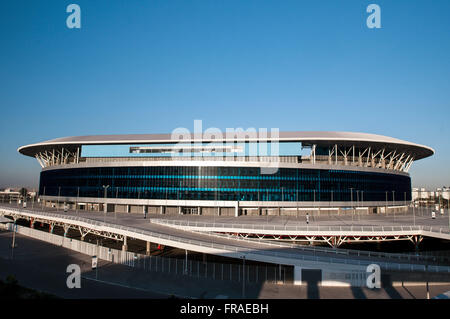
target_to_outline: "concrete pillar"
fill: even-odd
[[[235,203],[235,217],[238,217],[239,215],[239,203],[237,200]]]
[[[201,215],[201,208],[199,205],[198,210],[198,215]]]
[[[129,205],[126,205],[126,213],[129,213],[130,212],[130,208]]]
[[[220,208],[218,205],[217,210],[217,216],[220,216]]]
[[[150,256],[151,252],[151,247],[150,249],[151,245],[151,242],[147,241],[146,244],[146,255],[149,256]]]
[[[124,236],[123,246],[122,247],[122,251],[127,251],[127,236]]]
[[[182,215],[182,210],[181,206],[178,206],[178,214],[181,215]]]
[[[301,267],[299,266],[294,266],[294,285],[300,285],[302,284],[301,271]]]
[[[164,214],[165,212],[165,207],[164,206],[160,206],[160,214]]]
[[[278,217],[279,216],[281,215],[281,211],[279,206],[277,209],[278,213]]]

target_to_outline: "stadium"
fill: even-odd
[[[216,216],[267,215],[294,216],[306,212],[313,214],[317,211],[337,211],[341,213],[358,210],[368,213],[381,213],[389,211],[406,209],[411,200],[411,179],[408,172],[413,162],[434,155],[434,150],[429,147],[385,136],[363,133],[341,132],[299,132],[236,131],[224,133],[205,134],[189,133],[82,136],[61,138],[23,146],[18,149],[21,154],[35,158],[41,166],[39,196],[46,206],[52,207],[111,212],[150,214],[187,214]]]

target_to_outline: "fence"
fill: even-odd
[[[248,283],[269,282],[293,283],[293,266],[250,265],[238,264],[231,264],[202,261],[155,256],[148,256],[126,252],[123,256],[124,259],[119,263],[135,268],[147,271],[166,273],[168,274],[215,280],[235,281],[240,282],[244,281]]]
[[[185,276],[215,280],[236,281],[241,283],[244,279],[247,283],[270,282],[293,283],[293,267],[281,265],[256,265],[232,264],[220,263],[156,256],[149,256],[110,248],[57,235],[34,229],[16,225],[16,232],[43,241],[66,248],[91,256],[95,255],[100,259],[151,272],[156,272],[169,274],[177,276]],[[13,230],[13,224],[10,222],[6,228],[11,231]]]

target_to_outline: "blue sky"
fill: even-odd
[[[390,136],[430,146],[437,152],[433,157],[416,162],[410,170],[414,186],[437,187],[450,184],[449,158],[450,84],[450,1],[400,0],[393,1],[333,0],[304,1],[270,0],[156,0],[36,1],[6,0],[0,2],[0,101],[1,105],[0,186],[37,186],[40,168],[35,160],[18,154],[16,150],[18,146],[65,136],[98,134],[165,133],[179,127],[193,128],[194,119],[202,119],[204,127],[278,128],[282,130],[325,130],[365,132]],[[78,30],[66,28],[66,8],[71,2],[81,6],[82,27]],[[373,2],[381,7],[381,29],[368,29],[366,7]]]

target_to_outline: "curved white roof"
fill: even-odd
[[[316,131],[279,132],[278,137],[272,137],[270,130],[265,136],[257,132],[251,133],[245,132],[233,132],[230,136],[225,132],[222,133],[223,137],[213,136],[209,138],[200,135],[188,134],[183,141],[186,142],[204,142],[261,141],[300,142],[308,144],[329,145],[357,145],[363,147],[375,146],[413,153],[416,160],[430,156],[434,154],[434,150],[429,147],[394,138],[380,135],[366,133],[344,132]],[[129,134],[125,135],[98,135],[67,137],[59,138],[38,143],[23,146],[18,148],[19,153],[29,156],[33,156],[37,153],[57,147],[61,147],[73,149],[81,145],[96,144],[143,144],[166,143],[176,143],[180,142],[178,136],[169,134]]]

